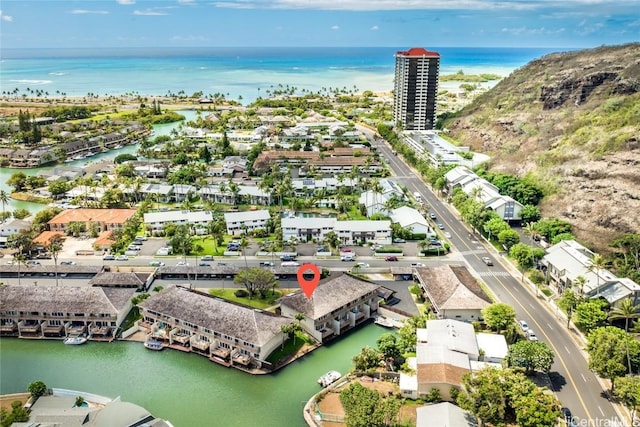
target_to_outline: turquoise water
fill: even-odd
[[[372,323],[351,333],[333,344],[320,348],[272,375],[255,376],[218,365],[201,356],[170,350],[155,352],[145,349],[141,343],[127,342],[99,343],[90,342],[81,346],[68,346],[59,341],[0,338],[0,394],[24,392],[30,382],[41,380],[51,387],[79,390],[115,398],[120,395],[123,400],[143,406],[156,416],[167,419],[176,427],[213,426],[305,426],[302,414],[303,406],[310,397],[319,390],[317,379],[329,370],[337,370],[344,373],[350,369],[352,357],[364,346],[375,346],[376,339],[387,330]]]

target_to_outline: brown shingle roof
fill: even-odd
[[[139,305],[144,309],[149,310],[191,323],[223,334],[262,346],[272,339],[274,335],[281,332],[281,326],[289,324],[291,320],[277,315],[224,301],[206,294],[171,285],[157,294],[151,296]]]
[[[139,288],[143,286],[144,282],[140,279],[136,273],[128,272],[102,272],[93,277],[89,282],[89,286],[105,286],[128,287],[134,287]]]
[[[421,364],[417,366],[417,375],[419,384],[426,383],[443,383],[461,386],[462,384],[462,376],[471,370],[444,363],[439,363],[437,364]]]
[[[379,285],[351,276],[347,274],[342,275],[328,279],[325,283],[320,283],[310,298],[306,298],[302,291],[280,298],[281,305],[288,307],[297,312],[302,313],[308,318],[313,319],[317,319],[371,292],[377,292]]]
[[[447,309],[482,309],[491,303],[490,299],[484,292],[478,283],[465,267],[459,266],[444,265],[435,267],[424,267],[416,268],[416,274],[423,285],[432,302],[435,304],[438,310]]]
[[[121,307],[116,307],[101,287],[24,285],[18,286],[6,286],[0,286],[0,305],[3,311],[34,312],[49,313],[53,312],[74,313],[90,313],[94,314],[105,313],[116,315]]]
[[[55,236],[59,236],[62,239],[66,238],[64,234],[58,231],[44,231],[41,233],[32,240],[33,243],[39,245],[48,245],[52,242],[51,241]]]

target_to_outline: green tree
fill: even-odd
[[[427,318],[422,315],[416,315],[405,320],[402,327],[398,330],[399,340],[399,347],[402,353],[411,352],[415,351],[417,338],[416,337],[416,332],[417,328],[425,328]]]
[[[463,390],[458,397],[457,402],[460,407],[470,412],[481,419],[485,423],[495,424],[499,425],[504,423],[507,409],[507,397],[502,376],[505,373],[495,368],[486,368],[475,372],[465,374],[462,379]]]
[[[27,388],[27,391],[32,395],[30,396],[36,399],[44,395],[47,391],[47,387],[45,383],[41,381],[37,381],[30,383]]]
[[[618,378],[616,381],[616,388],[614,392],[614,395],[621,400],[624,405],[631,411],[631,419],[635,421],[635,412],[640,406],[640,376],[636,375],[627,375],[627,376]]]
[[[494,237],[498,237],[499,233],[506,230],[510,230],[510,227],[506,221],[499,217],[494,217],[485,223],[483,227],[484,231],[488,234],[490,241],[492,236]]]
[[[262,268],[250,268],[248,269],[240,270],[233,279],[234,283],[245,287],[249,293],[251,297],[258,293],[264,298],[266,297],[266,292],[274,287],[276,282],[275,275],[270,270]]]
[[[378,349],[382,355],[384,361],[391,361],[394,366],[398,366],[403,363],[402,356],[397,340],[396,335],[392,333],[385,333],[378,338],[376,342]]]
[[[640,343],[624,331],[616,327],[608,326],[594,329],[587,336],[587,344],[586,348],[589,355],[588,368],[603,378],[610,379],[612,384],[612,392],[615,388],[615,380],[627,374],[629,367],[631,371],[636,370],[640,367]]]
[[[512,406],[516,414],[516,422],[519,427],[556,427],[557,421],[561,414],[558,400],[552,393],[548,392],[541,388],[537,387],[532,390],[528,394],[520,396],[514,396]]]
[[[507,229],[509,230],[504,230],[499,233],[497,237],[498,237],[498,242],[503,245],[508,250],[510,250],[512,246],[516,245],[520,241],[520,237],[516,231],[512,229]]]
[[[575,324],[580,329],[587,332],[597,327],[604,325],[607,317],[605,309],[607,302],[599,299],[588,299],[590,300],[585,300],[578,303],[575,310],[576,316]]]
[[[515,259],[518,265],[519,270],[522,272],[522,280],[524,283],[524,275],[526,271],[534,265],[534,256],[532,247],[522,243],[517,243],[510,248],[509,252],[509,256]]]
[[[2,205],[2,217],[4,218],[6,204],[8,204],[9,200],[8,195],[5,190],[0,190],[0,202]]]
[[[376,349],[367,346],[362,348],[361,352],[354,356],[352,360],[355,366],[355,371],[366,371],[370,369],[373,369],[378,367],[382,359],[382,354]]]
[[[27,209],[19,208],[20,209],[16,209],[13,213],[13,217],[17,219],[23,219],[31,215],[30,213]]]
[[[504,303],[494,303],[484,308],[482,312],[486,325],[491,329],[497,331],[505,330],[510,324],[514,323],[516,314],[514,309],[511,306]]]
[[[193,243],[192,241],[189,227],[186,224],[177,226],[173,235],[169,241],[169,243],[172,247],[174,253],[178,254],[182,254],[185,256],[191,252],[193,247]]]
[[[524,368],[528,374],[536,370],[545,372],[549,372],[553,363],[555,355],[551,348],[545,342],[536,341],[522,340],[510,346],[508,357],[509,366]]]
[[[529,223],[533,223],[539,220],[541,217],[540,209],[536,206],[532,205],[525,205],[520,212],[520,215],[523,223],[527,224]]]
[[[14,172],[6,182],[6,184],[13,187],[15,192],[20,192],[24,190],[25,189],[26,179],[27,179],[26,175],[22,172],[16,172],[15,174]]]
[[[402,403],[398,398],[394,397],[383,398],[379,392],[365,387],[356,381],[340,393],[340,401],[345,411],[345,423],[347,427],[378,427],[393,426],[397,425],[397,416]]]
[[[558,306],[566,312],[567,316],[567,328],[569,328],[572,317],[575,310],[577,306],[580,301],[580,299],[575,293],[572,289],[566,289],[562,295],[557,302]]]
[[[247,257],[246,251],[250,244],[245,234],[241,238],[239,245],[240,250],[244,257],[245,263],[245,267],[248,268]]]

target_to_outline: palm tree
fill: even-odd
[[[245,267],[248,268],[248,266],[246,254],[246,248],[248,248],[250,244],[245,235],[243,235],[240,242],[239,246],[241,250],[244,257],[245,263]]]
[[[580,294],[580,298],[584,296],[584,286],[586,283],[586,278],[583,276],[581,275],[576,278],[575,283],[578,286]]]
[[[5,205],[8,204],[8,195],[5,190],[0,190],[0,202],[2,205],[2,220],[4,220],[5,216]]]
[[[48,247],[48,249],[51,254],[54,261],[54,265],[55,283],[58,287],[58,255],[62,249],[62,240],[60,235],[55,235],[51,237]]]
[[[629,320],[636,319],[640,317],[640,305],[634,305],[632,298],[625,298],[615,307],[611,310],[608,317],[611,320],[625,319],[625,332],[628,332],[629,326]]]
[[[20,287],[21,283],[21,266],[23,265],[27,266],[27,260],[26,256],[21,253],[16,253],[13,257],[13,261],[18,267],[18,284]]]
[[[530,222],[525,225],[522,229],[522,230],[524,234],[529,236],[531,241],[531,244],[533,247],[534,243],[534,239],[535,241],[537,236],[539,238],[540,234],[539,233],[536,229],[535,227],[535,223]]]
[[[606,261],[603,256],[599,254],[595,254],[591,260],[591,264],[588,269],[590,271],[595,271],[597,281],[596,292],[596,296],[599,296],[600,275],[600,271],[606,266]]]
[[[619,305],[611,310],[608,316],[610,320],[625,319],[625,332],[628,332],[629,320],[640,317],[640,306],[634,304],[630,297],[622,300]],[[628,371],[631,376],[632,373],[631,360],[629,356],[628,342],[631,336],[626,335],[625,338],[626,355],[628,366]]]

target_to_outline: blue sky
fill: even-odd
[[[428,46],[544,47],[577,48],[640,41],[640,0],[220,0],[1,0],[0,5],[0,42],[2,48],[201,46],[372,46],[395,47]]]

